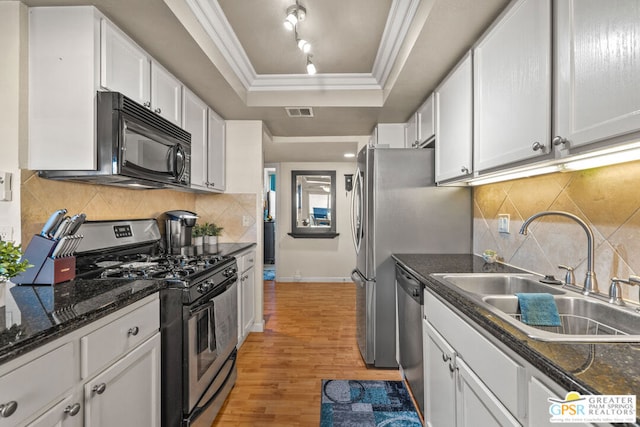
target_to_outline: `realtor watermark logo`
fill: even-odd
[[[636,422],[636,395],[585,395],[583,396],[576,392],[568,392],[564,400],[549,397],[547,402],[550,402],[549,413],[551,415],[550,422],[555,423],[598,422],[610,423],[621,422]]]

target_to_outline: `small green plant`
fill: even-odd
[[[197,224],[193,226],[192,231],[192,237],[201,237],[205,235],[206,228],[205,225],[201,225]]]
[[[21,260],[22,254],[21,245],[16,245],[10,241],[4,241],[0,240],[0,282],[8,280],[23,272],[28,268],[33,267],[27,260]]]
[[[214,223],[206,223],[202,226],[206,229],[205,230],[204,232],[206,236],[220,236],[222,231],[224,230],[224,228],[218,226]]]

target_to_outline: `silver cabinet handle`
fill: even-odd
[[[99,395],[104,393],[104,392],[106,389],[106,385],[105,383],[101,383],[97,385],[96,385],[92,388],[92,392],[93,392]]]
[[[127,331],[127,335],[129,335],[136,336],[139,332],[139,327],[136,326],[131,328]]]
[[[451,373],[452,371],[452,374],[455,370],[456,369],[453,363],[449,363],[449,369]]]
[[[443,353],[442,356],[443,362],[447,362],[447,361],[451,360],[451,356],[447,355]]]
[[[14,414],[18,407],[18,403],[15,401],[11,401],[9,402],[4,404],[0,404],[0,417],[5,418],[7,418]]]
[[[72,405],[68,405],[64,410],[64,413],[71,415],[69,416],[74,416],[78,414],[80,412],[81,406],[79,403],[76,403]]]
[[[143,105],[145,107],[150,109],[151,105],[150,101],[146,101],[148,102],[144,102]]]
[[[535,151],[540,151],[544,154],[546,150],[544,144],[541,143],[537,141],[532,144],[532,150]]]
[[[155,113],[160,114],[161,114],[161,110],[160,108],[156,108],[154,111]]]
[[[466,174],[469,173],[469,169],[465,166],[462,166],[461,168],[461,172]]]
[[[560,136],[555,136],[552,140],[552,144],[555,146],[561,145],[565,145],[569,142],[568,141],[567,139]]]

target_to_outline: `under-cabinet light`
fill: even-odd
[[[476,186],[494,183],[504,181],[534,176],[556,172],[560,170],[560,165],[553,165],[551,166],[547,166],[522,170],[481,178],[474,179],[469,181],[468,184],[472,186]]]
[[[623,146],[602,150],[572,159],[563,164],[562,171],[575,171],[618,164],[638,160],[640,160],[640,141],[632,144],[628,144]]]

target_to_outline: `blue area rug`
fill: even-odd
[[[264,270],[263,275],[263,280],[275,280],[275,271],[273,270]]]
[[[368,381],[346,380],[322,380],[321,416],[320,427],[421,427],[422,424],[408,391],[402,381]]]

